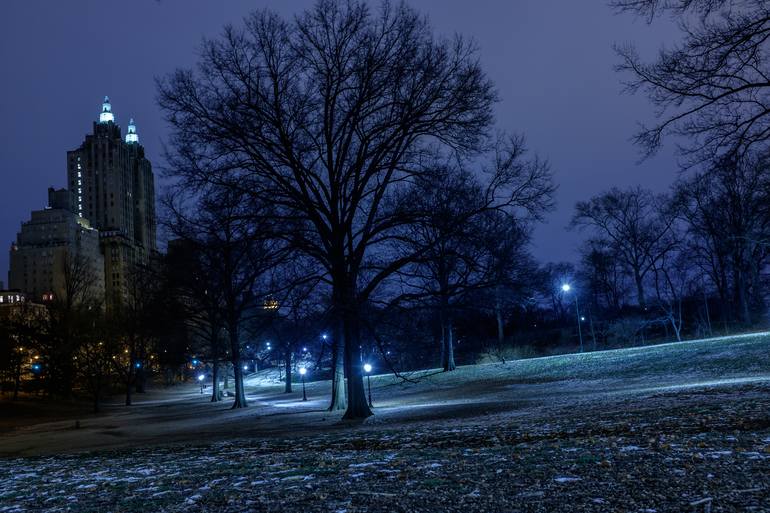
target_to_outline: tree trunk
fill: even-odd
[[[285,383],[285,393],[292,393],[292,384],[291,361],[291,356],[292,356],[291,352],[288,348],[285,352],[285,372],[286,376]]]
[[[749,308],[748,293],[745,281],[745,273],[739,270],[736,274],[736,279],[735,277],[738,300],[739,312],[743,326],[749,326],[751,323],[751,318]]]
[[[442,352],[444,356],[444,360],[442,364],[444,372],[452,371],[456,369],[453,347],[453,329],[451,320],[446,320],[445,326],[442,329],[442,339],[444,342],[444,348]]]
[[[332,387],[331,402],[329,407],[329,411],[339,411],[347,409],[347,400],[345,379],[344,372],[345,367],[344,362],[344,335],[343,321],[339,318],[335,320],[335,327],[333,331],[332,350]]]
[[[219,388],[219,363],[218,359],[214,356],[212,363],[212,391],[211,402],[217,402],[221,400],[221,394]]]
[[[713,336],[709,307],[708,300],[706,293],[705,287],[704,286],[703,293],[704,305],[708,331],[709,332],[709,336]]]
[[[132,404],[132,396],[131,394],[132,390],[131,375],[131,371],[129,370],[128,376],[126,380],[126,390],[125,405],[127,406],[131,406]],[[130,366],[129,369],[131,368]]]
[[[235,399],[232,408],[234,409],[247,407],[247,402],[245,396],[245,392],[243,382],[243,369],[242,371],[240,356],[236,359],[233,359],[234,380],[235,386]]]
[[[495,312],[497,325],[497,336],[498,348],[502,348],[504,341],[504,322],[502,312],[502,308],[500,303],[499,294],[496,298],[495,308]]]
[[[367,418],[373,414],[369,407],[364,382],[363,364],[361,363],[360,342],[360,334],[357,315],[357,311],[352,309],[346,309],[345,322],[345,342],[344,347],[345,367],[348,371],[347,384],[347,392],[348,406],[343,417],[350,420]]]
[[[234,409],[247,407],[243,382],[243,372],[240,351],[240,344],[238,328],[236,323],[231,323],[229,331],[230,337],[231,355],[231,360],[233,367],[233,377],[235,385],[235,399],[232,408]]]
[[[639,306],[642,310],[646,309],[646,302],[644,293],[643,282],[641,275],[637,272],[635,272],[635,282],[637,290],[637,298]]]

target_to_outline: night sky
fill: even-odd
[[[162,168],[161,147],[167,130],[156,106],[154,78],[194,63],[202,36],[215,37],[227,22],[238,23],[246,12],[266,6],[288,16],[307,7],[312,1],[212,0],[109,1],[101,0],[5,0],[0,18],[0,184],[0,280],[7,283],[8,249],[23,221],[29,219],[30,211],[45,207],[48,186],[64,187],[66,151],[78,147],[99,113],[102,97],[109,94],[117,121],[124,131],[130,116],[135,118],[140,139],[157,172]],[[637,184],[664,191],[677,174],[676,160],[670,150],[638,165],[638,151],[629,141],[638,121],[651,120],[653,110],[643,96],[621,95],[620,77],[611,69],[617,61],[612,49],[613,43],[637,42],[642,55],[652,56],[662,44],[673,41],[676,31],[668,22],[647,26],[642,20],[613,14],[603,0],[411,0],[411,5],[429,16],[437,33],[449,35],[456,32],[475,38],[480,48],[483,65],[497,86],[501,100],[497,110],[497,125],[502,129],[526,133],[531,150],[550,160],[559,186],[557,209],[536,232],[534,253],[542,261],[574,261],[581,234],[565,231],[575,203],[609,187]]]

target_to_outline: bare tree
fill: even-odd
[[[164,306],[165,299],[163,295],[164,285],[158,264],[153,261],[149,264],[135,264],[129,268],[125,278],[125,295],[123,300],[113,305],[108,312],[110,327],[106,342],[110,353],[114,370],[124,385],[125,405],[131,407],[133,392],[143,393],[145,389],[149,357],[162,329],[166,310]]]
[[[219,267],[211,267],[201,241],[199,228],[195,223],[188,220],[183,213],[174,210],[176,205],[168,198],[170,217],[168,221],[169,230],[178,238],[170,242],[167,260],[167,274],[170,280],[170,288],[173,292],[174,302],[179,306],[181,322],[193,341],[198,341],[196,355],[200,351],[211,364],[212,374],[212,389],[211,402],[219,402],[222,398],[220,386],[220,369],[227,356],[227,351],[224,334],[224,322],[222,316],[223,296],[222,277],[218,273]]]
[[[739,161],[723,160],[701,172],[680,181],[675,188],[678,211],[686,223],[688,235],[688,252],[690,260],[708,277],[719,295],[725,320],[730,316],[733,309],[742,324],[750,325],[752,321],[752,305],[761,302],[761,273],[770,256],[768,245],[770,241],[770,180],[767,176],[767,160],[752,155]]]
[[[200,268],[204,296],[198,298],[207,310],[207,324],[211,343],[215,345],[220,326],[226,330],[235,385],[235,397],[233,408],[247,407],[243,380],[242,355],[243,327],[248,322],[252,328],[261,324],[255,320],[263,314],[261,298],[269,295],[266,284],[269,270],[278,265],[285,254],[285,245],[278,240],[268,239],[263,235],[271,230],[264,222],[255,222],[255,219],[265,219],[266,206],[257,204],[237,188],[219,184],[195,190],[192,197],[185,195],[183,190],[178,190],[174,200],[167,204],[174,213],[177,232],[188,242]]]
[[[531,304],[538,289],[542,288],[542,281],[546,278],[529,252],[530,231],[525,220],[512,219],[508,216],[491,215],[486,217],[483,229],[480,233],[486,254],[484,266],[486,301],[490,305],[495,319],[497,335],[496,342],[498,353],[502,354],[505,338],[505,327],[509,311]]]
[[[333,342],[343,351],[347,378],[347,419],[370,416],[359,361],[359,308],[385,279],[414,258],[412,254],[393,258],[388,246],[396,241],[398,228],[412,220],[402,209],[387,209],[389,199],[422,172],[421,156],[436,144],[458,151],[476,150],[492,120],[493,87],[478,65],[474,48],[459,38],[449,41],[435,39],[426,20],[403,4],[394,7],[386,3],[375,14],[362,2],[320,1],[308,11],[289,22],[266,10],[250,15],[242,28],[227,27],[222,39],[205,42],[198,71],[180,71],[159,84],[160,104],[173,128],[172,143],[175,174],[181,183],[192,187],[222,180],[276,206],[275,219],[293,227],[273,232],[322,265],[331,292],[334,317]],[[334,397],[342,393],[338,377]]]
[[[633,46],[618,47],[617,51],[622,61],[616,68],[628,77],[625,87],[632,92],[643,91],[658,109],[660,120],[655,126],[642,128],[635,138],[647,156],[655,152],[666,134],[681,136],[685,141],[681,149],[686,157],[685,165],[707,162],[723,157],[742,158],[750,149],[765,150],[770,136],[770,68],[768,62],[770,23],[770,7],[764,0],[613,0],[612,4],[620,10],[646,16],[650,22],[659,14],[670,13],[678,20],[683,36],[681,43],[661,51],[656,61],[649,64],[642,61]]]
[[[590,305],[595,312],[603,310],[613,315],[618,314],[627,302],[628,294],[628,278],[625,268],[617,259],[612,248],[603,239],[590,239],[582,246],[581,273],[583,280],[589,288],[591,298]]]
[[[83,340],[83,335],[87,332],[90,314],[103,308],[102,301],[94,287],[95,273],[102,271],[96,269],[96,262],[77,251],[72,249],[63,250],[59,261],[62,280],[58,289],[54,290],[54,300],[48,304],[48,327],[38,341],[47,371],[46,376],[49,395],[58,392],[65,396],[71,395],[76,372],[75,358],[79,345]]]
[[[673,247],[674,241],[671,236],[671,227],[675,218],[666,211],[667,201],[664,197],[655,195],[649,191],[639,188],[624,191],[614,188],[609,191],[599,195],[586,202],[578,202],[571,224],[572,227],[590,227],[598,237],[606,241],[606,246],[612,249],[615,256],[626,268],[636,288],[638,306],[643,309],[646,307],[644,280],[657,261]]]
[[[677,341],[682,341],[682,331],[684,324],[684,301],[690,290],[693,278],[692,273],[693,268],[685,253],[672,251],[656,262],[653,268],[652,272],[655,295],[655,305],[662,315],[662,321],[672,328]]]

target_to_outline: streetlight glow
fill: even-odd
[[[307,372],[307,370],[304,366],[299,368],[299,372],[301,376],[302,381],[302,385],[303,395],[302,401],[307,401],[307,397],[305,385],[305,376]]]
[[[365,363],[363,367],[364,370],[367,375],[368,398],[368,404],[371,409],[373,407],[372,403],[371,386],[370,374],[372,370],[372,365],[369,363]]]
[[[585,320],[584,316],[580,316],[579,306],[578,295],[574,293],[575,303],[575,309],[576,317],[579,339],[579,345],[581,354],[583,351],[583,340],[582,335],[581,322]],[[570,284],[566,283],[561,285],[561,290],[565,293],[570,292],[571,288]]]
[[[198,380],[201,381],[203,381],[205,379],[205,375],[201,374],[198,376]]]

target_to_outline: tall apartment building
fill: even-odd
[[[87,135],[80,147],[67,153],[68,184],[74,209],[79,217],[89,220],[92,226],[99,230],[105,265],[105,283],[108,302],[121,302],[127,298],[126,276],[136,264],[147,264],[156,247],[156,229],[154,179],[151,163],[145,156],[144,149],[140,144],[133,118],[129,123],[126,136],[122,139],[120,127],[116,123],[109,98],[105,96],[98,122],[93,122],[93,132]]]
[[[104,263],[100,248],[99,232],[91,227],[87,219],[80,217],[71,210],[69,191],[48,189],[49,205],[45,210],[32,211],[30,220],[23,223],[10,252],[9,288],[25,292],[32,301],[49,301],[55,298],[64,298],[75,283],[86,294],[97,300],[104,296]]]
[[[122,139],[120,127],[116,124],[109,99],[105,96],[98,122],[93,122],[93,131],[77,149],[67,152],[67,175],[68,189],[49,190],[49,209],[32,212],[32,219],[24,224],[11,250],[11,264],[9,274],[9,286],[27,293],[33,301],[50,299],[50,294],[61,295],[64,276],[65,255],[83,255],[97,264],[93,271],[94,285],[109,306],[123,303],[128,297],[127,280],[135,265],[149,264],[156,249],[156,231],[154,178],[150,161],[145,156],[132,118],[129,123],[126,136]]]

